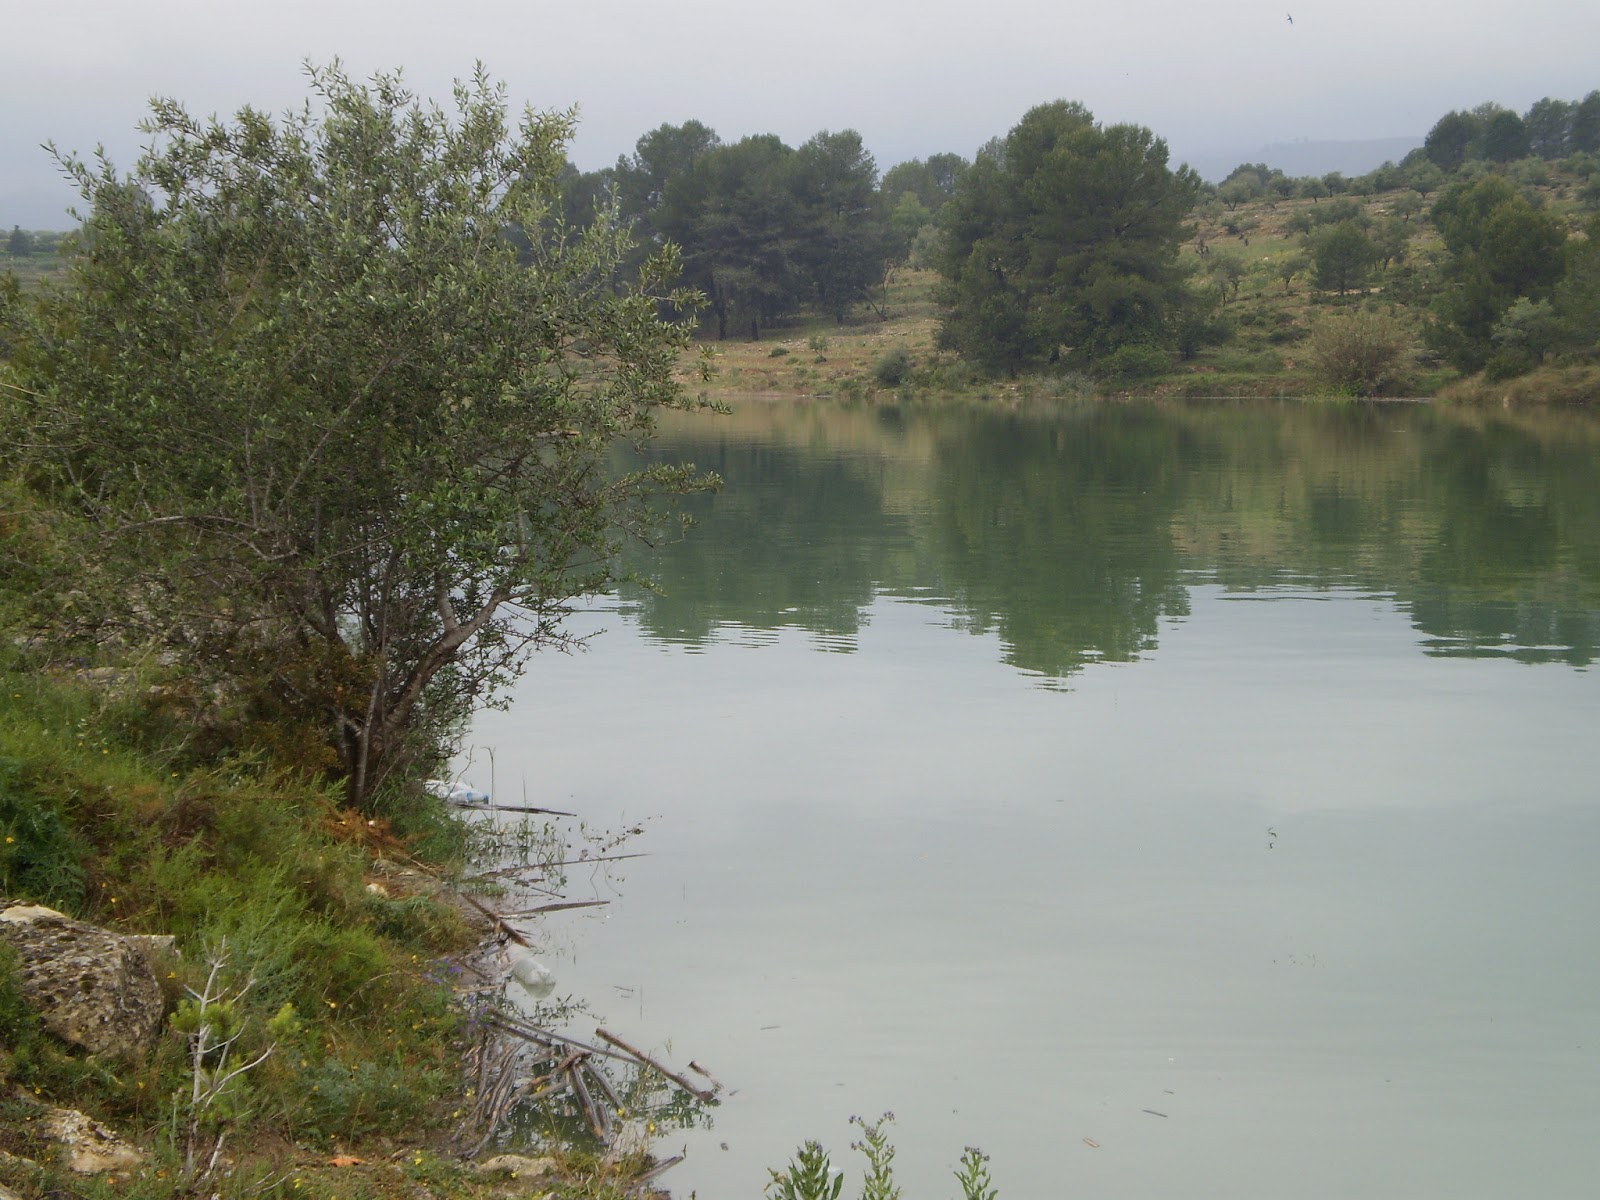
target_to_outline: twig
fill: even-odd
[[[498,932],[503,932],[509,939],[526,948],[532,949],[531,943],[520,933],[512,927],[498,914],[465,892],[458,892],[460,896],[491,921],[494,929]]]
[[[628,1189],[630,1193],[635,1193],[642,1189],[645,1185],[672,1167],[684,1161],[685,1155],[679,1154],[658,1163],[635,1178],[633,1182]]]
[[[471,805],[466,807],[473,811],[500,812],[506,812],[522,814],[531,814],[554,815],[566,817],[576,817],[575,813],[539,807],[496,805]]]
[[[624,1106],[617,1092],[604,1072],[592,1061],[585,1060],[583,1066],[600,1087],[615,1109],[620,1112]]]
[[[584,1082],[580,1064],[574,1063],[567,1072],[585,1119],[595,1137],[604,1144],[609,1141],[609,1129],[602,1113],[597,1107]]]
[[[506,917],[523,917],[553,912],[602,906],[609,905],[608,900],[574,902],[570,901],[555,902],[505,914]]]
[[[621,1049],[674,1083],[687,1092],[704,1102],[713,1102],[716,1093],[698,1088],[685,1078],[667,1068],[648,1055],[618,1038],[603,1028],[597,1028],[595,1032],[597,1037]]]
[[[692,1059],[688,1064],[690,1069],[701,1075],[711,1081],[715,1090],[721,1091],[726,1090],[726,1086],[704,1067]]]
[[[636,1061],[628,1056],[604,1049],[552,1031],[520,1024],[502,1015],[487,1018],[487,1023],[526,1040],[546,1045],[550,1045],[557,1042],[612,1059],[625,1062]]]

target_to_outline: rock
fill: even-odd
[[[75,1109],[50,1108],[42,1124],[42,1135],[61,1146],[64,1165],[74,1173],[88,1175],[132,1170],[143,1163],[144,1155],[119,1137],[110,1129]]]
[[[555,1159],[548,1157],[535,1158],[509,1154],[502,1154],[490,1158],[475,1165],[474,1169],[480,1174],[494,1174],[504,1172],[515,1178],[535,1178],[552,1172],[556,1166]]]
[[[0,903],[0,935],[18,951],[23,997],[39,1015],[46,1029],[61,1039],[95,1053],[143,1055],[153,1046],[163,1018],[163,996],[144,949],[122,935],[72,919],[50,908]]]

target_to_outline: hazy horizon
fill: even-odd
[[[1444,112],[1493,100],[1521,112],[1544,95],[1575,101],[1600,84],[1591,50],[1600,40],[1600,7],[1571,0],[1531,0],[1515,9],[1465,0],[1441,29],[1436,8],[1360,1],[1294,11],[1252,0],[1224,0],[1201,11],[1167,0],[1076,13],[1030,0],[998,0],[979,13],[943,0],[852,5],[826,0],[798,16],[755,11],[729,0],[692,0],[668,9],[624,0],[601,11],[492,0],[468,0],[444,11],[410,0],[376,6],[368,0],[287,0],[269,11],[180,0],[151,0],[140,5],[87,0],[71,9],[27,9],[12,17],[0,53],[0,93],[9,117],[0,131],[0,222],[61,229],[76,197],[40,143],[87,155],[102,145],[120,169],[131,167],[144,138],[136,131],[152,95],[174,96],[202,117],[251,105],[276,114],[305,102],[304,64],[340,58],[356,78],[399,67],[419,95],[448,100],[450,85],[481,59],[518,107],[579,108],[580,124],[568,154],[585,171],[608,166],[658,125],[700,119],[727,140],[769,132],[796,146],[820,130],[857,129],[882,170],[910,158],[951,151],[967,157],[1035,105],[1060,98],[1082,101],[1101,121],[1142,123],[1167,140],[1175,162],[1251,156],[1270,146],[1305,142],[1419,139]]]

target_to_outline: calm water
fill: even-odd
[[[575,877],[572,892],[613,902],[543,926],[560,981],[624,1037],[703,1063],[736,1090],[706,1130],[674,1131],[657,1148],[690,1156],[662,1182],[707,1200],[753,1198],[802,1138],[822,1138],[858,1188],[847,1117],[894,1109],[898,1176],[912,1200],[953,1195],[948,1172],[966,1143],[986,1149],[1002,1197],[1592,1197],[1600,1174],[1600,671],[1600,423],[1558,414],[1457,417],[1423,406],[1084,407],[1048,413],[755,402],[670,427],[661,452],[725,476],[688,540],[640,563],[662,590],[606,598],[577,623],[604,632],[585,654],[537,660],[509,710],[479,721],[470,776],[503,799],[575,809],[595,824],[646,821],[623,879]]]

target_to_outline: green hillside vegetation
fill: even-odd
[[[715,387],[725,390],[856,394],[894,386],[981,394],[1151,391],[1206,395],[1432,395],[1451,384],[1456,395],[1592,397],[1596,351],[1595,222],[1600,202],[1599,91],[1577,102],[1542,100],[1522,116],[1491,104],[1442,118],[1422,149],[1361,176],[1288,177],[1267,164],[1243,164],[1218,185],[1204,185],[1167,159],[1164,144],[1146,129],[1101,125],[1079,105],[1040,106],[970,161],[948,154],[896,165],[880,177],[854,132],[821,133],[796,151],[770,136],[727,145],[699,121],[657,128],[612,169],[566,177],[568,219],[622,222],[647,244],[675,242],[683,248],[687,281],[707,295],[712,317],[700,329],[726,367]],[[738,339],[776,342],[763,352],[737,346]]]

